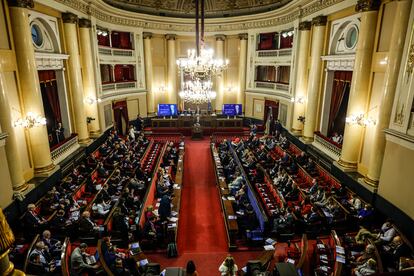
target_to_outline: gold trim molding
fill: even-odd
[[[79,19],[79,28],[91,28],[92,24],[91,25],[91,20],[83,18]]]
[[[212,19],[206,22],[205,32],[234,32],[251,29],[272,27],[294,22],[297,19],[311,15],[332,6],[345,1],[346,0],[318,0],[302,1],[298,0],[290,3],[279,9],[252,16],[237,16],[229,18]],[[128,16],[121,10],[112,7],[106,4],[101,0],[90,1],[82,0],[54,0],[57,2],[74,9],[86,15],[90,15],[100,21],[107,22],[112,24],[143,28],[147,30],[186,32],[194,32],[194,26],[193,19],[182,19],[163,17],[162,23],[159,16],[153,16],[136,13],[132,16]]]
[[[359,12],[374,11],[379,10],[381,4],[381,0],[358,0],[356,5],[355,7],[355,11]]]
[[[309,31],[311,29],[311,25],[312,25],[310,21],[303,21],[305,22],[300,22],[299,25],[299,27],[298,27],[300,31]]]
[[[62,13],[62,17],[63,23],[67,23],[76,24],[78,21],[78,16],[76,14],[70,13]]]
[[[337,162],[340,166],[346,169],[356,169],[357,167],[357,163],[353,163],[345,161],[340,158]]]

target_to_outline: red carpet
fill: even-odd
[[[178,250],[179,256],[176,258],[167,258],[165,253],[145,253],[149,261],[153,262],[160,263],[162,268],[171,267],[185,267],[188,260],[193,260],[200,275],[219,275],[218,268],[228,253],[225,228],[221,210],[220,200],[216,184],[214,169],[212,162],[209,139],[205,137],[203,141],[192,141],[186,138],[183,186],[179,219],[178,240]],[[257,259],[263,251],[231,252],[240,270],[246,264],[248,260]]]
[[[221,208],[219,196],[216,184],[215,176],[210,149],[209,139],[201,141],[192,141],[186,138],[183,185],[178,238],[178,247],[179,253],[197,252],[197,253],[220,252],[225,252],[227,249],[225,228],[223,218],[221,214]]]

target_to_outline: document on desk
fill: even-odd
[[[267,252],[268,251],[275,250],[275,247],[272,245],[265,245],[264,248]]]
[[[172,217],[168,219],[170,220],[168,221],[174,222],[178,221],[178,218],[174,217]]]
[[[234,196],[228,196],[227,199],[232,201],[236,200]]]
[[[229,220],[233,220],[237,219],[237,216],[233,215],[229,215],[228,218]]]

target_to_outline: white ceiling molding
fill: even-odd
[[[338,70],[345,71],[353,71],[354,68],[355,56],[354,54],[350,55],[338,55],[322,56],[321,59],[326,62],[326,69],[332,71]]]

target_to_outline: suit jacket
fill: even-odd
[[[94,228],[95,224],[91,221],[87,219],[82,217],[79,222],[79,230],[81,234],[93,234],[94,230]]]
[[[25,220],[26,226],[32,228],[30,229],[34,229],[36,228],[40,225],[40,221],[41,219],[37,216],[31,213],[32,212],[27,212],[25,216]]]

